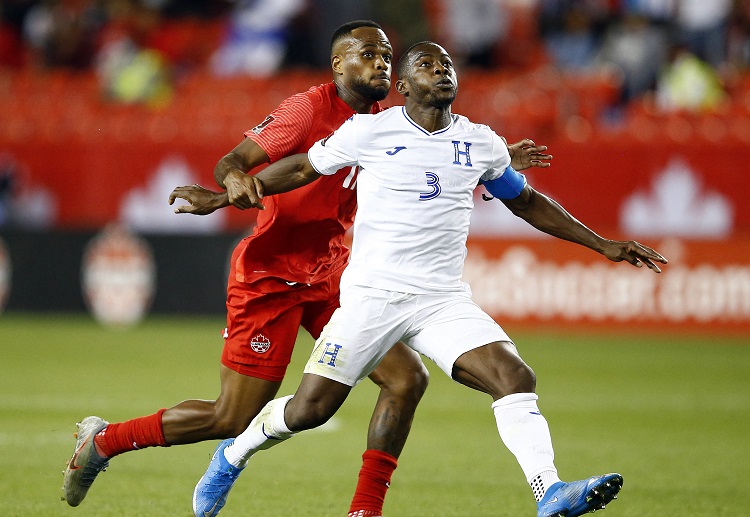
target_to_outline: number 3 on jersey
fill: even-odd
[[[427,182],[427,186],[431,189],[429,192],[424,192],[420,193],[420,201],[425,201],[433,199],[439,196],[441,192],[441,187],[439,182],[439,178],[436,173],[430,172],[425,172]]]

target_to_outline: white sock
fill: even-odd
[[[556,471],[544,471],[529,481],[534,497],[537,502],[541,501],[549,488],[555,483],[560,481]]]
[[[549,428],[546,420],[541,414],[536,403],[538,396],[533,393],[516,393],[504,397],[496,401],[492,405],[499,433],[506,447],[513,453],[522,469],[534,493],[535,498],[538,502],[550,486],[559,480],[554,462],[554,453]]]
[[[243,468],[252,455],[258,451],[267,449],[295,435],[288,428],[284,419],[284,411],[287,403],[293,396],[291,395],[270,401],[253,420],[245,431],[235,438],[234,443],[224,449],[224,455],[229,463],[239,468]]]

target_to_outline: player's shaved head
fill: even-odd
[[[360,108],[369,111],[367,104],[382,100],[387,96],[391,84],[390,79],[392,55],[392,47],[385,33],[377,23],[369,20],[358,20],[341,25],[331,37],[331,66],[340,96],[347,102],[361,103]]]
[[[416,58],[420,55],[419,51],[421,47],[428,46],[436,47],[441,50],[442,53],[447,54],[443,47],[432,41],[421,41],[410,46],[402,55],[400,59],[399,59],[395,68],[397,74],[400,79],[406,76],[411,65]]]
[[[359,28],[366,27],[374,28],[384,32],[381,26],[376,22],[369,20],[357,20],[355,21],[347,22],[335,30],[331,38],[331,53],[334,54],[336,46],[343,40],[352,36],[352,31]]]
[[[450,55],[443,47],[433,41],[421,41],[408,48],[397,63],[398,80],[396,82],[396,90],[405,97],[405,102],[408,110],[415,105],[442,109],[449,108],[456,96],[458,85],[458,79]]]

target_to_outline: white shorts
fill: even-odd
[[[342,292],[340,298],[341,305],[334,313],[317,341],[305,368],[305,373],[311,373],[353,386],[372,372],[390,348],[400,341],[432,360],[450,377],[456,360],[464,353],[492,342],[511,340],[501,327],[472,301],[469,291],[432,294],[408,294],[352,285]]]

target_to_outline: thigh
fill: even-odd
[[[478,306],[471,299],[467,293],[450,293],[442,295],[421,296],[420,316],[420,332],[406,342],[410,347],[434,361],[448,376],[452,377],[454,364],[458,358],[467,352],[493,342],[511,341],[503,329]]]
[[[512,393],[530,393],[535,391],[536,385],[536,380],[534,372],[523,360],[518,353],[514,344],[508,340],[500,342],[493,342],[466,352],[458,358],[454,364],[453,377],[457,382],[491,395],[494,401]]]
[[[371,373],[391,347],[403,337],[407,330],[406,322],[410,320],[408,308],[403,303],[404,295],[368,288],[353,286],[341,293],[341,305],[334,313],[318,339],[305,369],[305,373],[311,373],[352,386]],[[395,297],[399,301],[394,305]]]
[[[415,379],[426,379],[429,375],[418,353],[403,343],[399,342],[389,349],[383,358],[369,376],[371,380],[381,388],[386,387],[392,390],[414,386]]]

